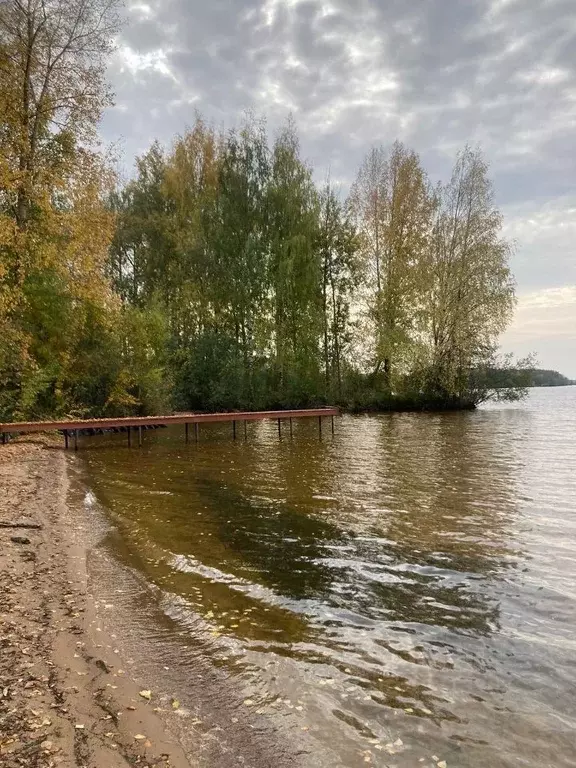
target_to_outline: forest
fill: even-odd
[[[544,369],[528,369],[527,371],[523,371],[522,375],[528,374],[530,381],[530,386],[535,387],[571,386],[576,384],[576,381],[571,380],[557,371]]]
[[[266,409],[336,403],[353,410],[470,408],[489,398],[520,398],[525,387],[494,388],[493,370],[517,369],[522,363],[498,357],[498,338],[511,320],[516,297],[509,262],[512,245],[505,239],[487,164],[478,148],[462,147],[446,180],[434,184],[416,152],[401,143],[373,142],[348,190],[334,184],[303,158],[295,122],[290,118],[280,130],[270,132],[263,118],[242,114],[232,129],[217,128],[199,114],[167,147],[155,141],[137,161],[132,177],[121,182],[110,153],[99,145],[98,122],[113,102],[105,72],[120,19],[115,0],[5,0],[0,5],[0,421],[67,415],[79,417],[160,413],[176,410]]]

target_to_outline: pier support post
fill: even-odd
[[[248,420],[244,419],[244,439],[246,442],[247,438],[247,421]]]
[[[131,427],[129,426],[128,425],[127,430],[128,446],[130,449],[131,445]]]
[[[142,446],[142,426],[139,426],[138,429],[138,436],[139,448],[143,447]]]
[[[78,435],[78,431],[76,428],[74,431],[74,450],[77,451],[78,449],[78,439],[77,441]]]
[[[64,435],[65,445],[65,449],[68,450],[69,446],[69,437],[68,430],[66,429],[63,431]]]
[[[331,419],[331,430],[333,436],[335,432],[335,426],[334,417],[332,414]]]
[[[236,440],[236,421],[234,420],[232,421],[233,433],[233,439]]]
[[[6,445],[6,434],[4,431],[2,434],[2,444]]]
[[[318,415],[319,438],[321,441],[322,439],[322,417]]]
[[[290,438],[294,437],[293,436],[293,422],[291,416],[289,420],[290,434]]]
[[[198,422],[196,422],[194,423],[195,433],[195,442],[198,443],[199,439],[199,426]]]
[[[278,418],[278,430],[279,438],[282,439],[281,424],[281,420],[282,419]]]
[[[185,423],[185,441],[187,445],[189,441],[189,424],[187,423]]]

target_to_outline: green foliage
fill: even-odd
[[[305,406],[334,401],[353,407],[402,408],[468,407],[488,397],[502,397],[502,391],[481,384],[481,373],[493,364],[494,341],[506,324],[513,302],[513,289],[507,265],[508,245],[500,236],[501,216],[494,207],[487,169],[479,153],[467,149],[457,158],[451,182],[433,191],[415,153],[397,143],[389,150],[373,150],[363,165],[347,205],[343,205],[330,185],[318,191],[310,168],[302,161],[295,127],[290,121],[269,148],[264,124],[248,118],[240,130],[219,137],[201,118],[165,152],[156,143],[137,163],[138,176],[112,199],[119,222],[108,266],[122,299],[138,308],[156,304],[167,322],[166,377],[173,385],[172,404],[179,409],[219,409]]]
[[[0,419],[161,413],[175,408],[201,410],[304,407],[335,401],[353,408],[404,409],[470,407],[488,398],[522,397],[526,384],[510,361],[498,361],[494,349],[514,307],[514,288],[508,265],[509,245],[501,236],[502,217],[495,207],[487,168],[479,152],[466,148],[457,158],[450,182],[433,190],[416,153],[397,142],[389,149],[373,148],[363,164],[345,204],[329,184],[318,190],[311,167],[302,158],[295,125],[289,120],[270,146],[265,124],[249,116],[239,129],[220,135],[200,117],[166,149],[155,142],[137,162],[135,177],[117,189],[105,158],[89,146],[109,97],[104,77],[106,59],[117,24],[116,0],[56,0],[52,3],[5,1],[0,11]]]
[[[552,370],[540,369],[533,368],[528,371],[530,380],[527,386],[538,387],[561,386],[565,386],[574,385],[576,382],[570,379],[556,371]]]

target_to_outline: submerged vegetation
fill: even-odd
[[[296,128],[290,120],[270,144],[265,123],[250,116],[229,133],[218,132],[200,117],[166,149],[155,142],[138,161],[135,176],[123,186],[116,182],[109,159],[95,148],[97,125],[111,98],[103,74],[117,20],[114,0],[3,0],[0,15],[0,418],[147,413],[178,409],[268,408],[336,402],[352,408],[468,408],[490,397],[519,397],[525,386],[494,387],[494,370],[519,366],[497,358],[497,339],[511,318],[515,291],[508,264],[510,245],[502,236],[502,216],[496,208],[487,166],[479,150],[466,147],[457,156],[450,179],[433,186],[416,153],[400,143],[370,149],[346,200],[329,182],[318,187],[312,168],[302,159]]]

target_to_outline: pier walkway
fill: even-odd
[[[339,415],[339,409],[335,407],[326,407],[313,409],[242,412],[196,413],[185,413],[167,416],[156,416],[78,420],[65,420],[34,422],[22,422],[0,423],[0,433],[2,433],[2,442],[5,443],[8,435],[28,433],[56,431],[63,433],[66,447],[69,443],[69,437],[73,436],[76,449],[78,433],[92,430],[96,432],[112,430],[126,431],[128,436],[128,445],[131,445],[132,430],[138,430],[138,444],[142,444],[142,427],[155,427],[182,424],[185,428],[185,436],[187,443],[189,438],[189,425],[194,424],[195,437],[198,441],[199,425],[204,423],[223,422],[231,422],[233,438],[236,439],[236,422],[244,422],[245,433],[247,421],[277,420],[280,436],[282,421],[288,421],[292,436],[292,420],[296,418],[307,418],[314,417],[318,419],[319,436],[322,436],[322,417],[331,417],[331,429],[334,433],[334,416]]]

